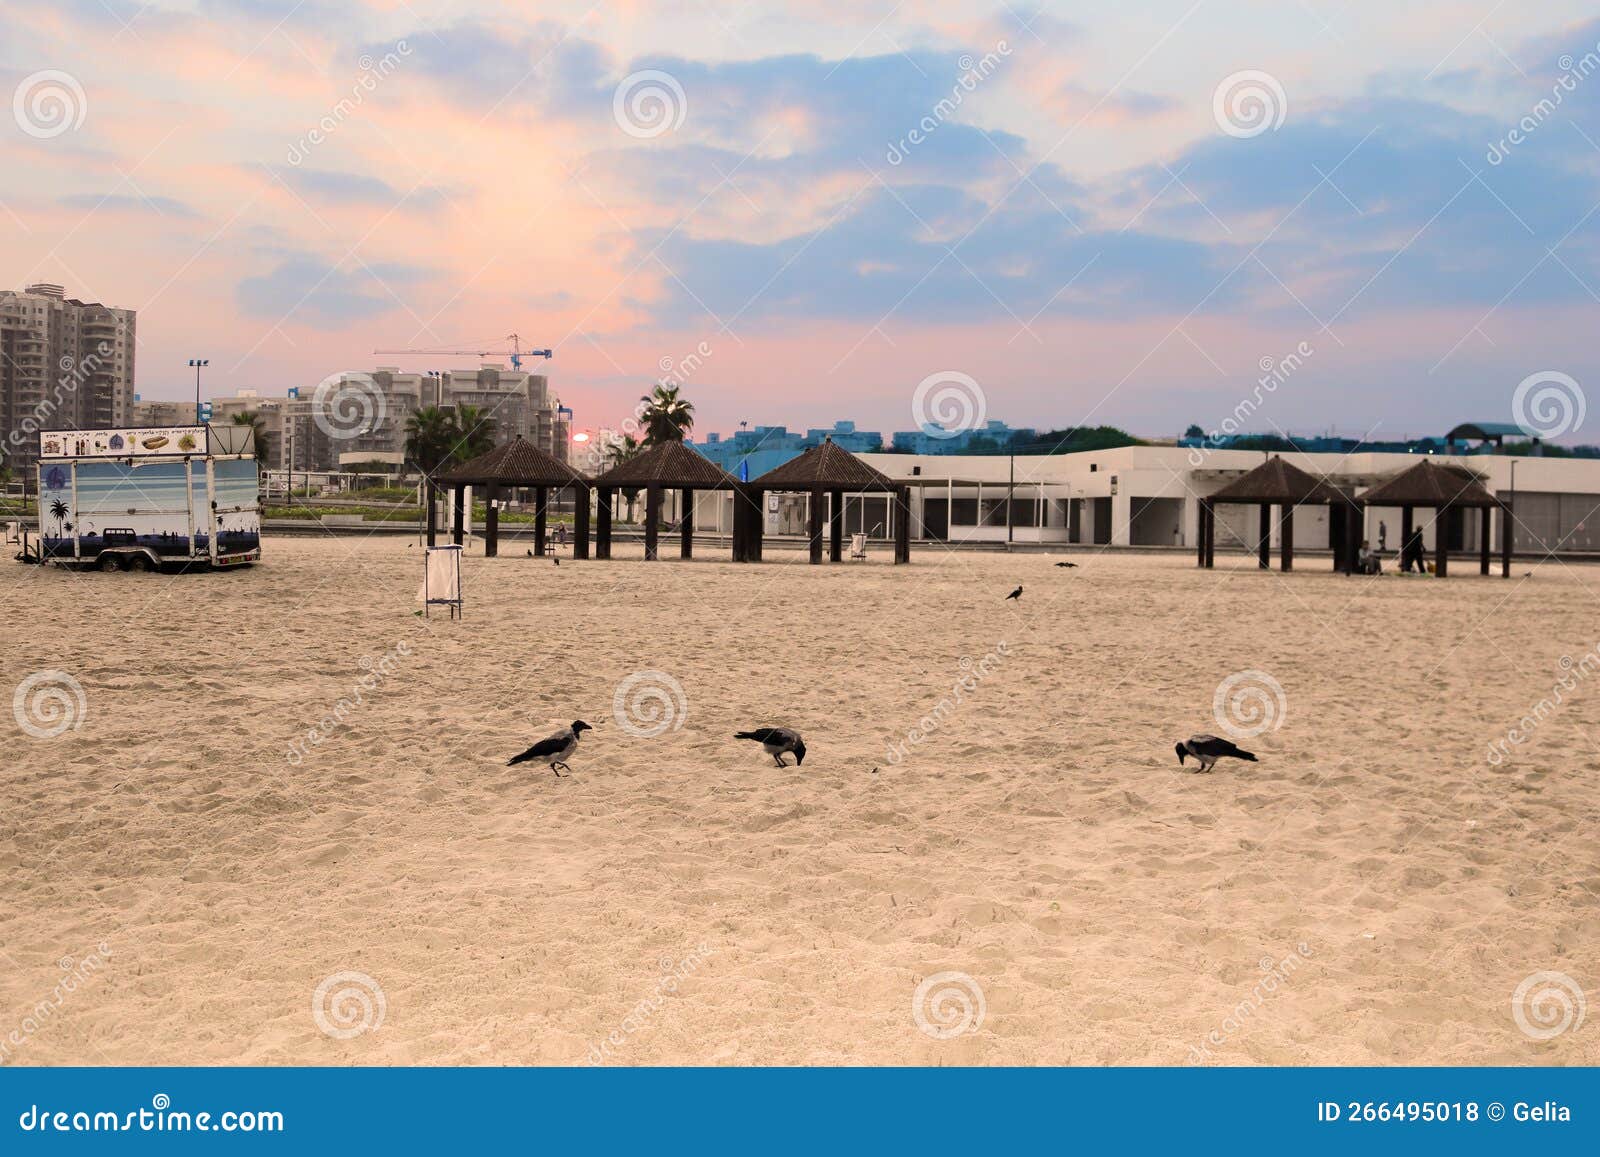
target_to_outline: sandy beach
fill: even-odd
[[[871,563],[810,568],[799,553],[769,549],[766,564],[530,561],[516,542],[498,559],[466,558],[464,620],[416,617],[421,551],[398,538],[268,538],[263,565],[220,575],[81,574],[0,564],[5,693],[41,673],[65,673],[65,718],[18,704],[0,763],[0,1060],[9,1064],[1350,1064],[1600,1063],[1600,1008],[1562,1018],[1538,973],[1558,973],[1600,993],[1600,683],[1580,663],[1600,642],[1593,614],[1600,569],[1551,563],[1484,580],[1464,561],[1450,580],[1335,577],[1314,557],[1286,577],[1230,555],[1205,573],[1186,555],[1004,556],[917,548],[910,568]],[[1244,672],[1274,716],[1246,745],[1261,758],[1199,775],[1176,765],[1175,740],[1214,731],[1217,686]],[[563,779],[506,758],[575,717],[594,723]],[[781,770],[733,731],[774,722],[805,732],[806,765]],[[1520,741],[1492,748],[1565,678],[1572,686]]]

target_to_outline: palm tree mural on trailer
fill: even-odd
[[[268,459],[267,432],[265,423],[257,411],[246,410],[233,415],[232,420],[235,425],[251,427],[253,434],[256,462],[264,466]]]
[[[57,538],[64,536],[66,529],[66,519],[70,511],[64,500],[58,498],[52,501],[49,508],[51,516],[56,519],[58,526]]]

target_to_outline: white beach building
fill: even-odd
[[[1269,455],[1259,451],[1211,450],[1173,446],[1134,446],[1044,457],[859,454],[867,464],[910,487],[914,539],[963,543],[1065,544],[1193,548],[1196,543],[1200,501],[1263,462]],[[1512,501],[1515,551],[1600,551],[1600,459],[1476,455],[1427,455],[1474,472],[1499,499]],[[1400,453],[1284,453],[1286,461],[1351,491],[1360,491],[1415,464],[1419,455]],[[875,540],[892,538],[891,505],[882,494],[846,497],[846,533],[866,533]],[[1256,547],[1259,523],[1255,506],[1218,505],[1216,534],[1219,546]],[[768,534],[805,534],[807,495],[768,495],[765,527]],[[1328,508],[1308,506],[1296,513],[1295,538],[1299,550],[1328,549]],[[731,494],[698,494],[696,524],[712,532],[731,529]],[[1377,546],[1381,522],[1389,550],[1399,546],[1400,510],[1366,509],[1363,536]],[[1476,551],[1481,524],[1457,512],[1446,527],[1452,551]],[[1418,520],[1428,550],[1435,546],[1433,519],[1424,513]],[[1497,511],[1490,533],[1498,546],[1501,516]]]

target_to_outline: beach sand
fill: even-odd
[[[1558,972],[1600,998],[1600,679],[1574,666],[1562,702],[1493,765],[1487,753],[1596,643],[1600,568],[1546,564],[1487,581],[1464,559],[1450,580],[1336,577],[1315,557],[1287,577],[1230,556],[1205,573],[1186,555],[1015,556],[917,549],[913,565],[807,566],[799,553],[769,549],[766,564],[574,562],[466,558],[464,621],[415,617],[421,550],[391,538],[267,538],[262,566],[208,576],[79,575],[0,565],[6,626],[1,693],[40,672],[66,672],[75,729],[37,739],[7,718],[0,786],[0,1060],[6,1063],[615,1064],[1359,1064],[1600,1063],[1600,1008],[1544,1041],[1518,1026],[1512,995],[1534,973]],[[1283,690],[1274,726],[1243,743],[1261,757],[1199,776],[1176,765],[1175,740],[1216,730],[1214,691],[1239,672],[1264,672]],[[505,759],[574,717],[593,722],[565,779]],[[639,672],[664,673],[637,681],[668,696],[669,729],[651,738],[613,718],[617,686]],[[733,731],[770,722],[799,727],[811,748],[804,767],[781,770]],[[1534,979],[1523,1013],[1536,1032],[1561,1025],[1551,979]],[[947,972],[936,988],[967,1000],[914,999],[921,982]],[[944,720],[918,741],[907,734],[934,713]],[[327,734],[289,758],[313,726]]]

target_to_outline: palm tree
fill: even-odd
[[[406,434],[405,453],[417,466],[424,476],[429,522],[431,526],[437,491],[432,477],[449,459],[454,442],[453,419],[444,411],[432,405],[414,411],[407,416],[405,426]]]
[[[58,538],[64,533],[64,526],[65,520],[70,512],[66,503],[61,499],[55,499],[50,505],[50,513],[58,522]]]
[[[478,406],[461,405],[456,407],[453,420],[455,439],[451,456],[453,461],[464,461],[488,452],[495,446],[495,420]]]
[[[450,459],[455,440],[454,422],[451,416],[437,407],[429,406],[414,411],[406,418],[406,454],[424,474],[431,475]]]
[[[258,412],[248,410],[233,414],[232,420],[235,425],[252,427],[255,450],[255,458],[258,465],[265,465],[268,459],[267,430]]]
[[[694,405],[680,397],[681,386],[658,383],[650,394],[640,398],[646,404],[640,415],[646,427],[645,445],[654,445],[669,441],[683,441],[694,422]]]
[[[604,450],[604,468],[609,470],[638,456],[644,449],[640,442],[631,435],[624,433],[619,437],[613,436]],[[639,493],[638,488],[623,488],[622,493],[628,505],[627,512],[627,521],[632,522],[634,518],[634,505]]]

